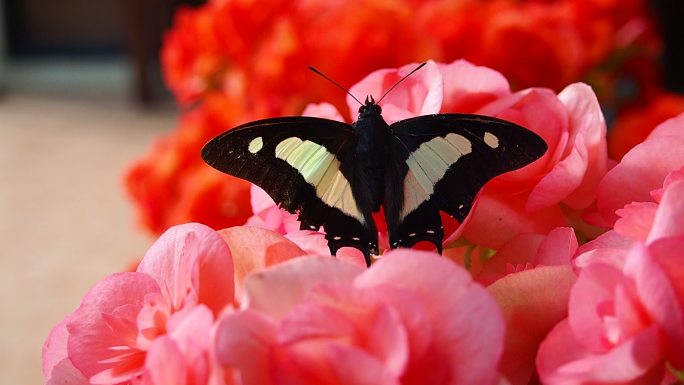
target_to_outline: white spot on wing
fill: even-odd
[[[468,154],[472,151],[472,143],[462,135],[450,133],[443,137],[437,137],[420,145],[406,160],[409,169],[404,180],[404,199],[401,214],[402,219],[431,197],[434,192],[434,187],[444,176],[450,167],[458,161],[461,156]]]
[[[255,154],[262,149],[263,145],[263,141],[262,137],[258,137],[249,142],[248,151],[253,154]]]
[[[350,185],[340,170],[340,162],[323,146],[308,140],[304,141],[296,137],[291,137],[282,141],[276,146],[275,153],[276,157],[285,161],[297,170],[304,179],[315,188],[316,194],[325,204],[338,209],[362,223],[365,223],[363,215],[359,210],[354,199]]]
[[[484,141],[489,147],[494,148],[498,148],[499,144],[499,140],[498,139],[495,135],[488,132],[485,132],[484,137]]]

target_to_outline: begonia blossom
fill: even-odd
[[[484,385],[496,383],[499,377],[497,367],[502,349],[504,330],[501,315],[493,299],[482,286],[474,283],[467,272],[448,260],[428,252],[401,250],[391,252],[368,269],[330,257],[303,257],[279,264],[248,277],[245,283],[246,297],[241,311],[223,314],[216,336],[216,347],[219,360],[225,367],[237,369],[244,385],[297,384],[470,384]]]
[[[174,227],[165,232],[144,256],[136,271],[111,274],[94,286],[85,296],[79,308],[54,327],[43,347],[43,371],[47,384],[73,384],[112,385],[126,383],[153,385],[183,384],[192,385],[212,384],[217,385],[234,383],[229,369],[224,371],[216,362],[213,341],[216,321],[220,314],[239,302],[242,278],[251,272],[288,259],[306,254],[298,246],[276,233],[257,228],[237,227],[218,233],[203,225],[187,224]]]
[[[639,242],[631,247],[621,267],[601,261],[595,262],[582,269],[576,284],[572,288],[568,308],[568,319],[558,324],[541,344],[537,360],[537,366],[542,382],[549,385],[560,384],[595,385],[606,384],[661,384],[668,375],[670,368],[681,370],[684,366],[684,302],[682,278],[684,274],[681,251],[684,246],[684,237],[679,236],[660,239],[649,244]]]

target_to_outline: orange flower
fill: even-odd
[[[238,123],[233,119],[246,114],[230,114],[227,108],[231,104],[226,102],[224,97],[216,95],[204,102],[203,106],[184,115],[177,130],[170,135],[157,140],[150,153],[135,162],[128,171],[125,177],[125,184],[131,198],[139,209],[138,215],[140,224],[155,234],[159,234],[174,224],[191,221],[200,221],[215,228],[243,224],[252,214],[250,206],[249,183],[240,179],[226,176],[206,166],[200,157],[200,150],[208,138],[228,129]]]
[[[178,12],[172,29],[166,33],[161,57],[166,82],[183,108],[199,107],[200,111],[189,111],[177,131],[164,139],[128,172],[128,188],[141,212],[142,224],[157,233],[181,219],[218,221],[222,212],[217,178],[201,168],[198,154],[202,144],[218,133],[250,119],[287,115],[299,115],[307,104],[326,101],[331,103],[346,115],[346,95],[304,69],[313,64],[343,86],[350,86],[375,69],[398,67],[407,63],[430,59],[447,62],[462,58],[501,71],[516,89],[528,87],[550,87],[558,91],[571,82],[584,80],[598,86],[596,95],[613,110],[618,110],[621,103],[642,99],[624,99],[620,82],[626,73],[647,96],[655,81],[653,61],[659,46],[645,12],[647,0],[489,0],[444,0],[428,2],[413,0],[360,0],[338,1],[304,0],[266,0],[262,1],[211,0],[199,8],[184,8]],[[227,215],[226,222],[215,222],[217,227],[231,226],[240,216]],[[212,197],[200,204],[199,190]]]

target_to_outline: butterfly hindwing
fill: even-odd
[[[353,179],[355,138],[352,126],[336,121],[311,117],[282,117],[246,123],[211,140],[202,150],[202,157],[210,165],[220,171],[248,180],[265,190],[279,206],[292,213],[298,213],[303,229],[317,230],[321,226],[325,226],[327,239],[333,253],[341,246],[352,246],[367,251],[369,244],[377,244],[377,234],[373,223],[368,223],[371,213],[364,212],[356,201],[349,181]]]
[[[439,210],[443,211],[461,221],[467,216],[477,194],[484,184],[497,175],[525,166],[543,155],[547,147],[543,140],[533,133],[511,122],[485,116],[462,114],[440,114],[417,117],[397,122],[390,126],[390,167],[386,176],[385,209],[391,247],[409,247],[421,240],[430,241],[440,248],[443,234]]]

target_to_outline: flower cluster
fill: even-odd
[[[43,368],[47,384],[254,384],[258,385],[288,383],[404,384],[490,384],[499,378],[496,367],[503,350],[504,322],[493,296],[462,268],[429,252],[393,251],[370,269],[326,256],[307,255],[299,246],[276,233],[252,227],[235,227],[217,232],[201,224],[186,224],[169,229],[147,252],[136,272],[113,274],[95,286],[85,297],[80,307],[52,330],[43,350]]]
[[[495,70],[460,60],[447,64],[431,62],[382,100],[383,116],[390,122],[424,114],[458,111],[494,116],[517,123],[539,134],[548,144],[548,153],[530,165],[495,178],[482,189],[468,217],[460,224],[447,221],[444,257],[427,250],[387,250],[386,235],[380,227],[385,251],[368,269],[358,251],[342,249],[336,259],[329,255],[323,233],[299,229],[296,217],[279,209],[262,190],[249,185],[253,215],[246,220],[250,226],[233,226],[217,231],[200,224],[172,226],[150,249],[135,272],[112,274],[90,290],[79,308],[54,327],[43,348],[43,369],[47,384],[191,384],[195,385],[344,384],[610,385],[673,384],[684,379],[684,114],[660,124],[617,162],[607,158],[606,125],[594,92],[587,84],[573,83],[558,92],[539,87],[513,91],[505,77]],[[375,71],[351,88],[351,93],[379,95],[416,65]],[[304,114],[341,120],[357,106],[349,99],[349,111],[339,111],[331,104],[309,104]],[[194,143],[190,131],[186,142]]]
[[[271,116],[300,114],[308,104],[326,101],[338,108],[347,120],[356,114],[347,115],[343,93],[335,90],[304,69],[307,65],[315,65],[345,87],[359,81],[365,75],[380,68],[389,68],[429,59],[448,63],[459,58],[500,71],[509,81],[514,90],[537,86],[560,92],[567,84],[583,80],[593,86],[605,110],[619,117],[628,112],[625,108],[658,109],[655,100],[669,97],[659,86],[659,74],[655,68],[661,44],[648,11],[648,0],[474,0],[415,1],[415,0],[353,1],[269,0],[260,2],[258,8],[252,1],[210,0],[199,8],[184,8],[177,13],[173,28],[166,33],[161,55],[165,80],[186,114],[176,130],[136,162],[125,177],[127,189],[137,210],[141,224],[152,233],[159,234],[171,225],[191,220],[210,224],[216,229],[238,224],[249,213],[224,207],[225,198],[232,197],[235,201],[248,201],[248,192],[245,186],[203,170],[196,149],[218,132],[247,121]],[[616,132],[613,157],[618,158],[634,144]],[[684,109],[683,101],[648,120],[657,124]],[[643,131],[643,138],[653,126],[638,124],[621,132]],[[394,49],[397,37],[401,38],[401,49]],[[619,126],[630,126],[629,122],[619,118]]]

